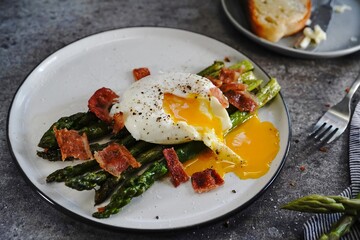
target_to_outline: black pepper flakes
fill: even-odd
[[[159,219],[159,216],[156,216],[155,219]]]
[[[230,192],[235,193],[236,193],[236,190],[233,190]]]

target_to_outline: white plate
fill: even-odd
[[[351,7],[353,10],[348,10],[343,13],[333,13],[332,18],[329,24],[327,32],[327,40],[323,42],[313,51],[292,48],[298,36],[285,37],[276,43],[260,38],[251,32],[250,26],[247,19],[246,13],[239,0],[222,0],[222,6],[228,18],[235,27],[246,36],[258,43],[274,51],[287,55],[295,57],[312,58],[328,58],[337,57],[353,53],[360,50],[360,0],[335,0],[332,5],[340,5],[345,4]],[[320,5],[320,1],[313,0],[313,9]]]
[[[97,219],[90,216],[97,208],[93,206],[94,191],[79,192],[68,188],[62,183],[47,184],[45,180],[46,176],[57,169],[73,163],[49,162],[36,156],[37,144],[41,136],[51,124],[62,116],[70,115],[76,112],[87,110],[87,101],[94,91],[104,86],[120,92],[124,91],[133,81],[131,70],[136,67],[147,66],[154,73],[161,71],[179,71],[195,73],[217,60],[222,60],[226,56],[235,61],[247,59],[247,57],[230,47],[216,40],[197,34],[181,30],[145,27],[121,29],[105,32],[88,37],[73,43],[54,53],[33,70],[18,90],[13,100],[8,121],[8,135],[14,157],[27,178],[41,195],[51,203],[62,210],[80,217],[84,220],[110,227],[131,229],[156,230],[177,229],[196,225],[211,221],[246,206],[262,193],[274,180],[284,163],[289,146],[290,126],[288,113],[282,97],[278,97],[260,111],[260,119],[272,121],[280,132],[280,150],[269,171],[265,176],[254,180],[240,180],[233,174],[226,175],[224,186],[206,194],[195,194],[188,182],[175,189],[167,178],[158,182],[142,195],[136,198],[118,214],[106,219]],[[268,76],[257,65],[255,72],[263,80],[269,80]],[[237,193],[231,193],[234,188]]]

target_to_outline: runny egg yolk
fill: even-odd
[[[272,123],[268,122],[260,122],[259,118],[255,114],[253,117],[243,124],[239,126],[226,135],[224,140],[227,146],[233,150],[237,154],[246,161],[246,164],[235,164],[226,160],[218,159],[216,155],[211,151],[205,151],[195,158],[186,162],[185,166],[185,170],[189,176],[196,172],[202,171],[208,168],[213,168],[222,176],[226,173],[231,172],[235,173],[239,178],[243,179],[258,178],[264,175],[268,172],[271,163],[279,151],[279,133]]]
[[[200,134],[202,134],[210,129],[214,129],[216,135],[222,142],[223,138],[222,124],[221,121],[218,117],[214,116],[211,110],[210,106],[210,102],[202,99],[197,98],[196,95],[191,95],[187,98],[179,97],[173,94],[169,93],[165,93],[163,101],[163,108],[166,113],[170,115],[172,119],[175,123],[179,121],[185,121],[189,125],[195,127]]]

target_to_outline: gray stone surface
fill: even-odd
[[[84,0],[1,0],[0,5],[0,132],[0,239],[168,239],[302,239],[302,224],[312,215],[290,212],[279,209],[280,205],[294,198],[311,193],[338,194],[349,184],[348,161],[348,131],[337,141],[326,147],[327,152],[319,151],[319,145],[306,137],[312,125],[327,108],[327,104],[334,104],[342,98],[345,89],[349,86],[360,70],[360,52],[342,58],[313,60],[290,58],[270,51],[260,46],[241,35],[229,22],[222,11],[220,1],[196,1],[136,0],[106,1]],[[157,235],[145,233],[111,231],[81,222],[52,207],[26,183],[8,149],[6,128],[8,111],[14,94],[21,83],[36,65],[50,54],[70,43],[89,35],[103,31],[130,26],[163,26],[184,29],[200,33],[218,39],[248,55],[272,76],[277,77],[283,88],[282,93],[288,105],[292,123],[292,136],[290,152],[286,163],[278,178],[264,194],[248,208],[222,221],[197,228]],[[360,99],[356,93],[354,103]],[[301,171],[299,166],[305,166],[305,170]]]

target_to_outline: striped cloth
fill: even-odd
[[[340,195],[354,198],[360,191],[360,103],[356,107],[356,108],[351,121],[350,127],[349,160],[351,186],[344,190]],[[338,220],[342,214],[317,214],[310,218],[304,225],[304,240],[312,240],[317,239],[325,232],[329,231],[332,224]],[[360,240],[360,224],[354,224],[350,233],[346,234],[341,240]]]

